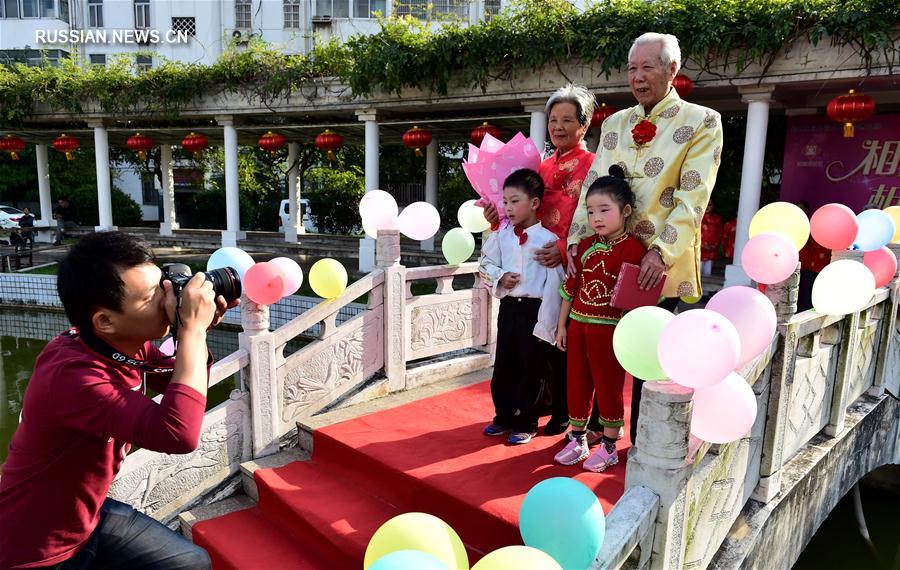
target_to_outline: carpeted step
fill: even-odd
[[[311,540],[301,541],[263,515],[258,506],[195,524],[192,532],[194,542],[209,552],[214,570],[321,570],[342,568],[341,563]]]

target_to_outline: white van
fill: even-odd
[[[311,217],[311,212],[308,199],[300,198],[301,212],[302,225],[307,233],[319,233]],[[280,202],[279,211],[279,223],[278,232],[284,232],[286,227],[289,223],[290,219],[289,210],[289,200],[285,199]]]

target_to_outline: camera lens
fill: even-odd
[[[206,279],[212,283],[216,296],[222,295],[228,303],[240,297],[242,292],[242,288],[240,278],[236,270],[230,267],[225,267],[205,272]]]

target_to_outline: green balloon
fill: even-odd
[[[670,311],[656,306],[648,306],[635,309],[627,313],[619,322],[614,331],[613,344],[614,352],[619,362],[627,372],[631,373],[634,377],[645,380],[666,380],[666,375],[660,365],[657,353],[657,349],[660,335],[665,326],[675,317]]]
[[[462,228],[457,227],[450,230],[446,233],[442,241],[442,252],[449,265],[457,265],[469,259],[473,253],[475,248],[475,241],[473,235]]]

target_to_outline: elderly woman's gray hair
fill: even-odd
[[[674,35],[650,32],[640,35],[633,43],[629,52],[629,60],[631,59],[634,50],[637,46],[645,44],[659,44],[661,48],[660,51],[660,59],[663,66],[668,68],[673,61],[676,65],[675,72],[679,72],[681,65],[681,52],[678,39]]]
[[[595,100],[594,95],[583,86],[574,84],[569,84],[556,90],[549,98],[546,104],[546,113],[549,115],[553,106],[559,103],[571,103],[575,106],[577,115],[579,122],[582,126],[589,125],[592,118],[595,105]]]

